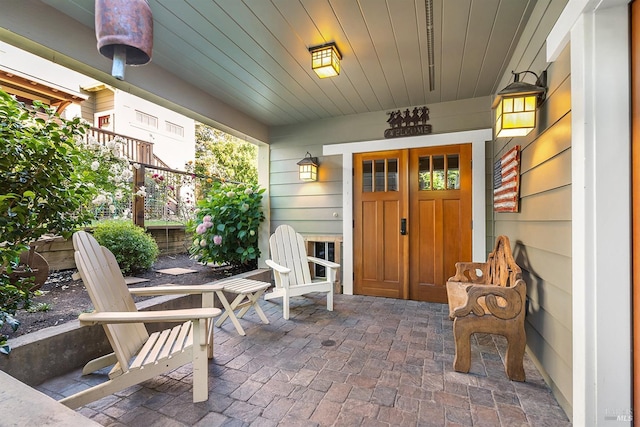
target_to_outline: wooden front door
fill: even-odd
[[[414,300],[447,303],[446,280],[455,274],[455,263],[459,261],[470,261],[472,254],[472,225],[471,162],[471,144],[411,149],[409,174],[410,178],[410,216],[411,220],[410,245],[411,262],[410,275],[410,299]]]
[[[455,261],[471,260],[471,205],[471,144],[358,154],[354,156],[354,293],[435,302],[446,302],[446,280],[455,273]]]
[[[408,297],[408,236],[401,234],[401,222],[408,217],[408,199],[407,162],[408,154],[406,149],[362,154],[356,154],[354,158],[354,271],[355,275],[354,290],[356,294],[371,295],[405,299]]]

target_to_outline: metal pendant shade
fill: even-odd
[[[104,56],[113,60],[112,75],[120,80],[124,80],[124,65],[143,65],[151,61],[153,44],[153,20],[151,10],[146,0],[95,0],[95,26],[98,50]]]

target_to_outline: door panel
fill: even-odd
[[[354,155],[354,293],[359,294],[437,302],[446,302],[446,279],[455,274],[455,262],[471,258],[471,144],[358,154]],[[406,234],[401,234],[401,222],[406,218]]]
[[[407,262],[408,239],[400,234],[400,218],[407,218],[408,204],[406,173],[408,154],[405,149],[354,155],[354,292],[359,294],[400,298],[406,298],[408,291],[408,266]]]
[[[413,229],[410,235],[410,299],[435,302],[447,302],[446,280],[455,274],[455,262],[471,259],[471,237],[472,233],[471,218],[471,144],[458,145],[413,149],[410,154],[410,213],[414,223]]]

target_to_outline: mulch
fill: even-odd
[[[65,323],[76,319],[80,313],[92,311],[93,307],[88,294],[81,280],[73,280],[73,274],[78,271],[74,269],[50,272],[48,280],[40,289],[42,295],[32,298],[32,311],[21,310],[15,315],[20,325],[14,333],[6,324],[0,331],[11,339],[23,335],[45,328]],[[248,267],[212,266],[204,265],[189,257],[187,253],[160,256],[149,270],[135,273],[134,277],[148,279],[149,281],[136,284],[130,287],[155,286],[166,284],[200,284],[222,279],[254,269]],[[196,271],[179,275],[164,274],[157,271],[172,268],[183,268]],[[145,298],[140,296],[136,302]]]

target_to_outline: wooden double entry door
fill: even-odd
[[[455,145],[354,154],[354,290],[356,294],[435,302],[447,302],[446,280],[455,273],[455,262],[470,261],[472,253],[472,199],[471,144]]]

